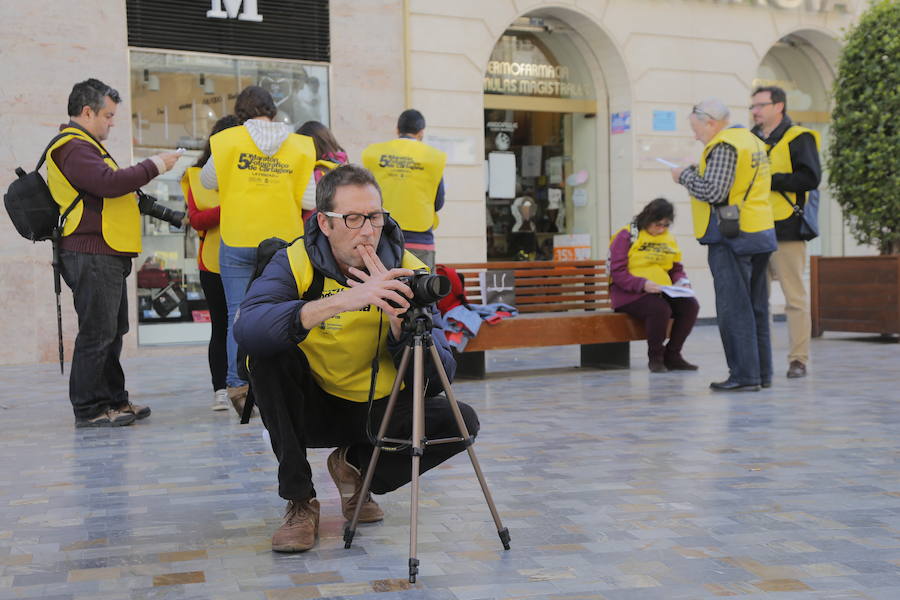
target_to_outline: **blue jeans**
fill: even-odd
[[[132,257],[103,255],[61,251],[61,274],[68,287],[72,290],[75,309],[78,317],[78,332],[75,342],[70,371],[69,394],[76,420],[92,418],[110,408],[120,408],[128,403],[128,393],[125,389],[125,377],[120,361],[123,335],[129,330],[126,278],[132,269]]]
[[[228,317],[226,346],[228,363],[226,378],[227,387],[238,387],[248,383],[239,378],[237,371],[237,344],[233,335],[233,324],[236,313],[244,297],[255,268],[257,252],[257,247],[231,247],[226,245],[223,240],[220,247],[220,254],[219,258],[222,284],[224,288]]]
[[[772,381],[772,357],[768,308],[767,268],[770,252],[737,256],[726,243],[708,244],[708,263],[714,280],[717,320],[729,370],[729,381],[750,385]]]

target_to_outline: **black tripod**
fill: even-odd
[[[415,584],[419,562],[416,557],[419,478],[420,460],[426,446],[459,442],[464,443],[487,503],[504,549],[510,550],[510,534],[502,524],[473,448],[474,441],[469,434],[439,355],[431,337],[432,321],[428,308],[409,308],[403,317],[403,329],[413,334],[404,350],[376,441],[352,520],[344,532],[345,548],[350,548],[356,531],[363,499],[367,497],[373,476],[381,451],[388,443],[409,446],[412,457],[409,581]],[[424,349],[429,350],[435,368],[438,373],[460,432],[460,437],[429,440],[424,437],[425,426],[424,419]],[[414,358],[413,371],[413,421],[411,441],[384,437],[408,366],[411,352]]]

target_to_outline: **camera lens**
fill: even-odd
[[[416,273],[413,276],[400,279],[409,286],[413,293],[413,297],[411,303],[417,306],[426,306],[431,304],[442,298],[450,293],[451,289],[450,281],[447,277],[440,275],[434,275],[424,272]]]

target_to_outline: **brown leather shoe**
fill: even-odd
[[[231,387],[227,387],[227,394],[231,403],[240,418],[242,415],[248,392],[249,386],[244,384],[243,386]]]
[[[807,376],[807,370],[805,364],[798,360],[794,360],[789,363],[789,368],[786,374],[787,378],[799,378]]]
[[[335,449],[329,456],[327,460],[327,466],[341,497],[342,515],[348,520],[352,520],[363,484],[363,480],[360,471],[347,462],[346,457],[347,447]],[[376,502],[372,499],[371,494],[367,494],[360,511],[359,522],[364,523],[376,522],[383,519],[384,514]]]
[[[302,501],[288,501],[283,523],[273,535],[272,540],[272,550],[276,552],[301,552],[311,549],[315,544],[318,535],[319,515],[320,507],[319,502],[314,498]]]
[[[149,406],[137,405],[130,402],[116,410],[122,413],[135,415],[134,416],[136,420],[140,420],[150,416],[151,410]]]

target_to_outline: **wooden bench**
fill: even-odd
[[[580,363],[582,367],[601,369],[630,368],[629,341],[646,339],[643,325],[628,315],[612,312],[609,300],[606,261],[601,260],[466,263],[446,264],[463,275],[467,298],[471,304],[482,304],[478,273],[489,270],[512,270],[514,274],[515,304],[521,314],[494,324],[483,323],[476,337],[469,341],[462,353],[457,355],[457,377],[485,378],[485,351],[490,350],[577,344],[581,346]]]

